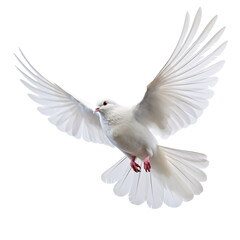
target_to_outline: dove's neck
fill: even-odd
[[[121,106],[115,106],[114,108],[102,114],[101,115],[101,120],[102,124],[109,126],[107,127],[112,127],[123,124],[129,121],[132,116],[132,110],[129,108]]]

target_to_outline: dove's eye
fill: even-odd
[[[107,105],[107,101],[104,101],[103,104],[105,107]]]

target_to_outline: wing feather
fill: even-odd
[[[214,62],[225,49],[227,42],[223,43],[214,49],[211,50],[223,34],[225,28],[221,29],[211,37],[209,37],[218,16],[214,16],[198,36],[197,35],[201,19],[201,8],[197,12],[192,25],[188,34],[189,20],[189,14],[186,15],[182,32],[176,47],[172,55],[162,69],[151,83],[147,86],[147,90],[141,102],[135,106],[134,111],[135,118],[140,122],[157,131],[156,132],[164,137],[167,137],[182,128],[194,123],[202,113],[204,109],[208,106],[208,99],[212,97],[213,92],[210,88],[218,81],[214,75],[224,66],[224,61]]]
[[[17,56],[15,55],[17,59],[25,71],[24,71],[17,67],[25,79],[20,81],[34,94],[28,94],[31,99],[40,105],[42,105],[37,109],[43,114],[49,116],[49,120],[52,124],[56,125],[58,129],[78,138],[82,138],[87,141],[91,141],[97,143],[102,143],[111,146],[113,146],[104,133],[102,129],[98,115],[94,114],[92,109],[90,108],[83,102],[78,100],[64,90],[56,84],[52,83],[45,78],[33,67],[24,55],[20,49],[20,52],[25,63]]]

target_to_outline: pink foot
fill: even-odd
[[[150,172],[151,166],[151,165],[149,160],[150,156],[147,156],[144,161],[144,168],[146,172]]]
[[[132,157],[132,159],[130,165],[135,172],[140,172],[141,170],[140,164],[139,166],[135,161],[136,157]]]

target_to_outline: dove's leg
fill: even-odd
[[[144,168],[146,172],[150,172],[151,166],[149,159],[150,159],[150,155],[148,155],[144,160]]]
[[[137,156],[133,156],[131,159],[131,161],[130,165],[135,172],[140,172],[141,170],[140,164],[139,166],[135,161],[136,157]]]

